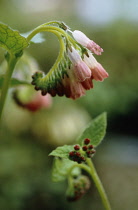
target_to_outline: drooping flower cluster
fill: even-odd
[[[49,93],[53,96],[57,95],[62,96],[64,95],[69,98],[76,99],[84,95],[86,90],[93,88],[93,80],[99,81],[103,81],[104,79],[108,77],[108,74],[101,64],[94,58],[93,53],[100,55],[103,51],[103,49],[93,41],[88,38],[85,34],[80,31],[76,30],[72,32],[67,28],[66,26],[64,30],[62,26],[62,30],[60,27],[60,31],[64,31],[61,37],[64,44],[64,47],[62,55],[57,63],[56,68],[54,65],[54,69],[51,69],[45,77],[41,72],[33,75],[33,79],[32,83],[35,87],[36,90],[41,90],[42,95]]]

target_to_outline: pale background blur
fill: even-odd
[[[108,123],[107,134],[102,144],[97,148],[97,152],[94,158],[95,165],[107,192],[113,210],[138,210],[138,203],[137,199],[138,191],[137,185],[138,181],[138,158],[137,154],[138,146],[138,131],[137,127],[138,111],[137,107],[138,105],[138,0],[68,0],[23,0],[0,0],[0,21],[23,33],[31,30],[41,24],[51,20],[59,20],[63,21],[70,26],[72,30],[78,29],[84,32],[104,49],[103,55],[96,58],[104,67],[109,73],[110,77],[102,83],[98,82],[94,82],[94,89],[87,92],[86,96],[75,101],[65,98],[57,97],[53,99],[53,106],[48,110],[43,110],[34,114],[20,108],[16,105],[9,94],[4,112],[3,123],[0,135],[1,144],[0,149],[0,209],[5,210],[37,210],[41,209],[58,210],[74,210],[78,209],[82,210],[87,207],[87,210],[103,210],[99,196],[92,182],[90,191],[80,200],[75,203],[68,203],[65,198],[66,183],[53,183],[50,178],[52,163],[52,158],[47,155],[59,145],[73,143],[76,137],[83,127],[94,117],[104,111],[108,112]],[[59,46],[56,38],[52,35],[47,34],[42,35],[46,38],[46,42],[32,45],[27,50],[38,62],[41,70],[47,72],[54,62],[58,53]],[[2,62],[4,58],[4,51],[0,49],[0,61]]]

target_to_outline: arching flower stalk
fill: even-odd
[[[58,37],[60,44],[60,50],[59,55],[54,65],[46,75],[42,72],[37,72],[32,76],[33,80],[32,83],[35,87],[36,90],[41,90],[42,95],[46,95],[48,93],[55,97],[57,95],[62,96],[64,95],[69,98],[76,99],[84,95],[85,95],[86,90],[93,88],[93,79],[98,81],[102,81],[109,76],[108,74],[101,64],[97,62],[92,53],[99,55],[103,52],[103,49],[93,41],[88,38],[85,34],[80,31],[76,30],[73,32],[62,22],[51,22],[40,26],[29,35],[28,39],[32,38],[35,34],[42,31],[46,31],[54,33]]]

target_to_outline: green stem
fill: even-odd
[[[90,170],[89,166],[88,166],[85,164],[77,164],[77,163],[73,165],[70,169],[68,173],[71,174],[72,170],[76,167],[80,167],[78,168],[85,170],[89,175],[90,172]]]
[[[91,160],[92,159],[88,159],[87,157],[87,163],[90,168],[90,169],[89,173],[94,181],[98,191],[100,195],[104,206],[106,210],[111,210],[111,208],[106,194],[102,184],[99,178],[95,168]]]
[[[68,41],[72,43],[74,47],[77,47],[76,43],[75,45],[75,40],[68,34],[67,33],[67,32],[60,28],[56,26],[52,26],[49,24],[60,24],[60,23],[56,21],[52,21],[41,25],[36,28],[28,35],[27,40],[29,43],[30,41],[37,33],[44,32],[44,31],[46,32],[50,32],[54,34],[58,37],[60,44],[60,51],[57,59],[55,63],[52,68],[44,78],[43,76],[43,81],[49,77],[57,67],[58,64],[61,59],[62,59],[64,51],[66,50],[64,42],[62,37],[64,36],[66,39]]]
[[[60,51],[55,63],[54,64],[52,68],[42,80],[44,80],[50,76],[57,67],[57,66],[59,62],[62,58],[65,50],[66,50],[64,42],[62,38],[61,33],[57,32],[57,30],[49,29],[49,27],[45,27],[45,31],[43,26],[43,31],[50,32],[56,35],[58,38],[60,45]],[[37,31],[38,33],[38,30],[35,31],[35,30],[27,37],[28,41],[36,34]]]
[[[8,62],[8,66],[7,70],[3,84],[1,92],[0,105],[0,121],[1,119],[2,113],[6,98],[10,82],[11,77],[16,63],[17,62],[17,58],[14,56],[10,55],[10,58]]]
[[[78,167],[84,170],[89,174],[90,174],[95,184],[100,195],[104,206],[106,210],[111,210],[110,204],[109,202],[106,194],[102,184],[99,178],[95,168],[90,158],[87,158],[86,163],[87,161],[87,165],[85,164],[76,164],[72,166],[69,172],[70,175],[72,173],[70,172],[74,169],[72,168]]]
[[[60,34],[65,36],[66,37],[67,37],[67,33],[62,29],[58,28],[60,27],[52,26],[47,25],[49,26],[42,25],[36,28],[28,35],[27,39],[28,43],[37,33],[44,32],[45,31],[54,33],[54,31],[59,33]]]
[[[61,29],[57,27],[53,26],[45,26],[42,25],[32,31],[27,38],[28,42],[38,33],[43,31],[50,32],[54,34],[58,37],[60,44],[60,51],[57,59],[56,60],[56,61],[51,69],[47,74],[46,76],[41,79],[44,81],[48,78],[49,78],[49,77],[57,67],[59,62],[62,58],[65,50],[66,50],[64,42],[62,36],[64,32],[64,35],[66,35],[66,32],[65,34],[64,30]]]
[[[68,33],[67,35],[67,32],[60,28],[56,26],[51,26],[46,24],[42,24],[44,25],[41,25],[33,30],[29,35],[28,34],[27,40],[29,43],[31,39],[38,33],[46,31],[49,32],[56,33],[54,34],[58,33],[63,36],[67,38],[67,40],[68,40],[74,45],[72,46],[76,46],[75,41]],[[54,21],[53,22],[54,24]]]
[[[51,69],[43,79],[48,78],[53,72],[57,67],[57,66],[59,62],[62,58],[65,50],[66,50],[65,47],[64,42],[62,38],[59,33],[58,33],[55,31],[50,31],[53,33],[57,36],[60,44],[60,50],[57,58],[54,64]]]

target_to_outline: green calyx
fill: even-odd
[[[41,90],[42,95],[47,95],[45,94],[50,93],[53,97],[56,94],[55,89],[59,89],[60,84],[62,86],[61,82],[65,75],[68,77],[68,75],[66,69],[69,68],[70,64],[69,60],[65,60],[65,58],[62,59],[62,60],[56,63],[46,75],[42,72],[40,71],[35,73],[32,77],[32,83],[35,87],[36,90]],[[59,94],[57,91],[58,95],[60,95],[60,91]]]

